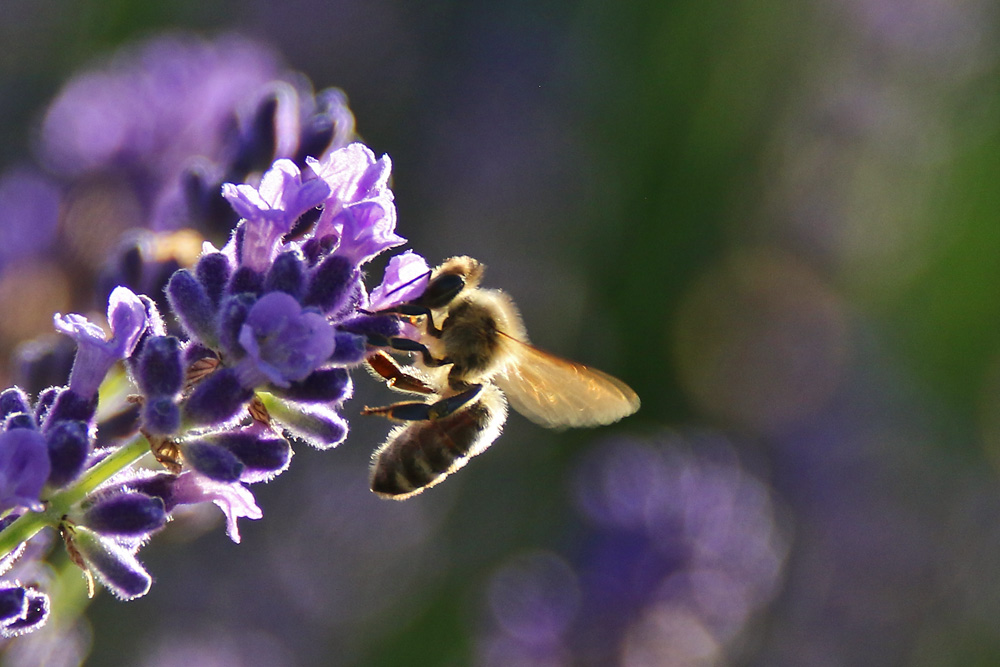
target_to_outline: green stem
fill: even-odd
[[[0,533],[0,556],[5,556],[36,534],[46,526],[56,526],[75,504],[79,503],[102,484],[118,473],[134,463],[149,451],[149,443],[143,436],[138,435],[85,472],[75,484],[53,495],[46,503],[46,509],[40,512],[27,512],[14,521]]]

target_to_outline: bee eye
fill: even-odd
[[[449,303],[465,288],[466,282],[462,275],[450,273],[435,278],[430,282],[419,300],[420,304],[432,309],[443,308]]]

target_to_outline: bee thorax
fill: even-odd
[[[489,308],[470,300],[466,300],[452,307],[447,318],[442,325],[442,341],[446,356],[452,364],[451,377],[458,379],[468,379],[472,376],[487,375],[497,361],[500,342],[497,324]]]

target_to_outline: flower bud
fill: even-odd
[[[7,622],[3,622],[0,626],[0,636],[7,638],[23,635],[33,631],[42,626],[47,620],[50,609],[49,597],[45,593],[29,588],[22,588],[25,595],[23,614]]]
[[[0,433],[0,512],[17,507],[34,507],[39,505],[39,499],[42,488],[50,474],[51,466],[45,440],[40,432],[30,429],[14,429]]]
[[[131,552],[109,539],[102,538],[96,533],[83,526],[77,526],[74,530],[74,543],[93,574],[117,597],[123,600],[130,600],[146,595],[153,581],[142,565]]]
[[[146,400],[142,408],[142,420],[143,426],[150,434],[169,435],[176,433],[179,429],[181,424],[181,413],[180,408],[171,397],[157,397]]]
[[[0,419],[4,419],[8,416],[15,413],[31,413],[30,401],[25,393],[20,388],[15,386],[0,392]]]
[[[305,298],[303,300],[303,305],[316,307],[325,313],[335,312],[340,309],[351,293],[360,275],[356,266],[347,258],[336,255],[330,255],[315,268],[310,276]]]
[[[212,347],[216,340],[215,317],[215,305],[202,285],[189,270],[183,269],[174,273],[167,285],[166,294],[172,309],[189,335]]]
[[[301,297],[305,283],[305,264],[303,259],[297,252],[284,252],[279,255],[271,266],[266,277],[264,287],[264,292],[282,291],[298,299]]]
[[[18,428],[37,429],[37,426],[32,415],[27,413],[15,413],[7,416],[3,425],[3,430],[9,430]]]
[[[299,382],[293,382],[287,387],[271,386],[270,391],[275,394],[292,401],[312,403],[333,403],[341,401],[349,397],[353,388],[351,380],[347,370],[342,368],[323,368],[315,371]]]
[[[375,344],[383,345],[389,339],[400,335],[401,327],[399,320],[395,317],[386,315],[359,315],[340,322],[337,326],[343,330],[360,335],[373,341],[380,341]]]
[[[24,588],[19,586],[0,588],[0,625],[6,624],[13,620],[23,618],[27,610],[28,599]]]
[[[128,489],[161,500],[167,513],[171,512],[177,504],[175,499],[174,489],[178,476],[172,473],[162,472],[151,473],[147,472],[136,477],[128,482]]]
[[[180,345],[178,339],[172,336],[154,336],[147,340],[139,357],[136,372],[136,381],[145,396],[171,396],[181,391],[184,378],[184,371],[181,360]]]
[[[103,535],[121,537],[134,537],[143,538],[164,526],[167,519],[164,503],[161,499],[137,492],[127,492],[100,499],[87,509],[79,523]]]
[[[283,401],[269,403],[270,414],[294,435],[302,439],[315,448],[323,450],[335,447],[345,440],[348,430],[348,423],[331,408],[323,404],[294,404]]]
[[[253,392],[242,387],[235,372],[228,368],[221,368],[208,376],[197,385],[185,403],[183,410],[184,416],[195,425],[221,424],[236,416],[250,398]]]
[[[41,424],[45,421],[49,410],[54,402],[56,398],[63,389],[63,386],[51,386],[41,391],[38,395],[35,406],[34,413],[36,423]]]
[[[262,294],[264,281],[262,275],[253,269],[247,266],[242,266],[233,273],[229,283],[228,291],[233,294],[249,293],[256,296]]]
[[[70,420],[75,420],[89,423],[96,413],[98,398],[96,393],[91,397],[86,397],[79,394],[71,388],[61,388],[46,413],[44,424],[41,430],[46,431],[59,421]]]
[[[284,471],[288,466],[293,453],[288,441],[266,428],[255,425],[243,429],[218,433],[205,437],[207,441],[232,453],[243,464],[243,470],[239,477],[242,482],[252,483],[269,480]]]
[[[344,331],[336,331],[334,351],[327,361],[332,364],[347,366],[361,363],[369,354],[366,337]]]
[[[45,434],[45,440],[51,465],[51,469],[48,479],[50,485],[57,488],[62,487],[75,479],[82,471],[91,448],[88,427],[86,423],[78,420],[64,420],[55,423]]]
[[[196,277],[213,303],[219,305],[230,277],[231,269],[228,258],[220,252],[213,252],[202,256],[198,261],[195,270]]]
[[[181,444],[181,449],[186,463],[193,469],[212,480],[225,483],[231,483],[239,481],[244,469],[244,465],[236,455],[227,449],[210,443],[204,440],[198,440]]]

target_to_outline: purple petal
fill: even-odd
[[[294,298],[283,292],[271,292],[259,299],[250,312],[240,332],[239,342],[247,352],[247,357],[240,361],[238,368],[243,386],[248,387],[270,382],[281,387],[287,387],[292,382],[303,380],[331,356],[334,344],[334,330],[330,323],[319,313],[304,311]]]
[[[145,306],[138,296],[125,287],[119,286],[114,289],[109,298],[108,318],[112,331],[111,339],[107,341],[103,329],[79,314],[62,315],[57,313],[53,318],[56,330],[73,338],[78,347],[70,379],[70,386],[78,395],[86,397],[95,396],[102,381],[115,362],[130,356],[147,325],[147,314]]]
[[[91,322],[85,317],[81,315],[73,313],[64,316],[57,312],[53,317],[55,329],[59,332],[68,336],[78,343],[96,341],[104,342],[105,338],[105,332],[101,327]]]
[[[252,492],[238,482],[228,484],[214,481],[193,472],[186,472],[178,477],[173,488],[173,500],[178,504],[192,504],[202,502],[213,502],[224,511],[227,521],[227,534],[236,544],[241,540],[236,519],[243,517],[255,520],[264,516],[256,503]]]
[[[335,216],[331,224],[339,232],[340,242],[334,253],[347,257],[357,264],[363,264],[386,249],[404,244],[406,239],[395,234],[396,211],[391,199],[383,198],[361,202],[347,207]]]
[[[391,161],[387,154],[376,160],[373,152],[364,144],[357,142],[332,152],[322,161],[307,157],[307,163],[319,177],[329,185],[330,190],[329,201],[345,205],[380,196],[391,192],[388,188],[388,181],[391,170]]]
[[[410,250],[401,254],[393,256],[388,263],[382,283],[372,291],[368,310],[375,311],[384,310],[419,297],[425,290],[429,280],[430,270],[424,258]]]
[[[109,296],[108,319],[112,332],[112,342],[119,357],[124,358],[128,357],[134,349],[147,324],[147,314],[145,306],[138,296],[124,286],[117,286]]]
[[[402,243],[406,240],[395,234],[396,215],[392,192],[387,185],[392,165],[387,155],[377,160],[364,144],[356,143],[331,153],[322,161],[307,159],[309,166],[330,186],[330,193],[313,233],[316,238],[331,236],[340,239],[336,254],[349,257],[360,265],[384,250]]]
[[[282,159],[276,161],[264,175],[258,188],[248,185],[223,184],[222,193],[241,217],[247,220],[242,252],[242,264],[262,273],[266,271],[275,257],[281,238],[304,212],[319,205],[329,196],[330,188],[322,179],[315,179],[303,182],[299,168],[290,160]]]

